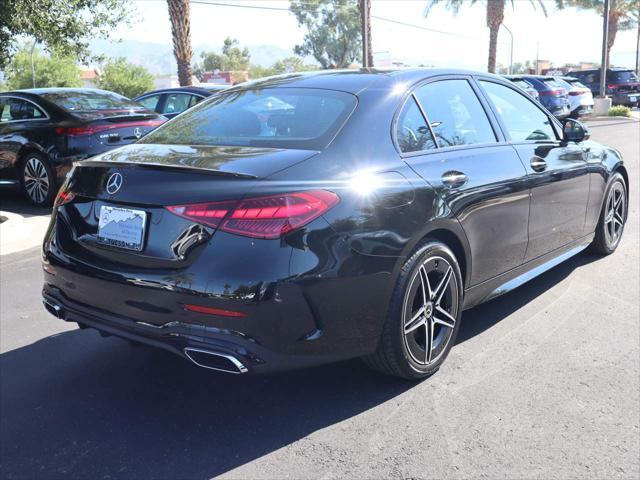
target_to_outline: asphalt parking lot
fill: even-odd
[[[640,122],[612,120],[590,123],[593,138],[619,148],[626,160],[631,179],[629,220],[618,252],[604,259],[583,253],[509,294],[464,313],[459,340],[440,372],[429,380],[414,384],[375,375],[357,361],[266,377],[238,377],[212,373],[166,353],[76,328],[47,314],[40,303],[41,275],[38,247],[0,257],[0,478],[166,479],[251,478],[640,478],[640,288],[639,199]],[[4,201],[2,209],[22,209],[21,202],[13,198]]]

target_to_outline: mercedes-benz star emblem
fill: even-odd
[[[142,130],[140,128],[136,127],[137,128],[134,128],[133,132],[136,138],[141,138],[142,134]]]
[[[112,195],[118,192],[121,187],[123,182],[123,178],[121,174],[116,172],[114,173],[108,178],[106,186],[106,190],[108,194]]]

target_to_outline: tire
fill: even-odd
[[[621,174],[616,172],[613,175],[605,192],[604,200],[594,238],[590,248],[592,252],[604,255],[608,255],[614,252],[620,243],[627,217],[628,202],[627,189],[624,179]]]
[[[433,375],[442,365],[455,341],[459,330],[463,296],[463,286],[461,272],[455,256],[447,246],[435,240],[426,240],[419,244],[403,265],[392,295],[379,344],[375,352],[362,359],[369,367],[382,373],[410,380],[420,380]],[[426,346],[431,338],[431,347],[428,353]],[[423,286],[427,299],[422,295]]]
[[[52,205],[57,192],[55,174],[47,159],[41,154],[34,152],[29,152],[24,157],[20,165],[20,180],[22,189],[26,197],[33,205],[40,206],[48,206]]]

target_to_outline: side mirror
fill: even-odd
[[[588,129],[585,125],[578,121],[574,119],[565,119],[563,122],[563,140],[566,142],[574,142],[579,143],[586,140],[590,139],[590,133]]]

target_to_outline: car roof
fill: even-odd
[[[445,75],[476,75],[504,80],[500,76],[482,72],[457,69],[427,68],[407,68],[405,69],[362,69],[328,70],[309,72],[301,72],[274,76],[242,83],[228,89],[229,92],[247,89],[277,87],[312,88],[332,89],[356,94],[368,88],[392,89],[400,83],[412,84],[428,78]]]
[[[177,87],[158,89],[146,92],[135,97],[135,98],[139,98],[150,95],[176,92],[185,93],[191,93],[198,94],[204,96],[209,96],[216,92],[216,91],[198,87],[196,86],[186,86],[182,87]]]
[[[47,87],[45,88],[41,88],[21,89],[12,91],[15,93],[25,93],[38,95],[50,93],[63,92],[84,92],[91,91],[89,92],[112,93],[116,93],[109,91],[105,90],[96,88],[85,88],[63,87]]]

